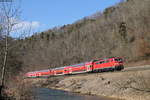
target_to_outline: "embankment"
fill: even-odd
[[[150,65],[146,65],[148,66],[144,66],[130,67],[126,68],[122,71],[118,72],[112,72],[94,73],[84,74],[74,75],[64,76],[52,77],[48,79],[36,79],[35,83],[36,85],[42,87],[59,89],[68,91],[75,92],[83,94],[92,95],[96,95],[105,96],[128,100],[149,100],[150,96]]]

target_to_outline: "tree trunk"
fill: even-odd
[[[0,95],[2,95],[2,91],[4,86],[5,77],[6,69],[7,60],[8,50],[8,36],[6,34],[5,41],[5,52],[3,65],[2,69],[2,73],[1,82],[0,91]]]

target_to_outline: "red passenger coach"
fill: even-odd
[[[70,71],[71,69],[71,74],[83,73],[86,72],[86,68],[85,63],[81,63],[79,64],[71,65]]]
[[[111,58],[106,58],[102,59],[94,60],[91,61],[78,64],[70,65],[71,66],[66,66],[50,69],[43,70],[39,71],[29,72],[24,76],[29,77],[38,77],[53,76],[63,75],[74,74],[82,73],[91,72],[97,72],[108,71],[112,71],[116,70],[119,71],[123,69],[124,69],[123,62],[122,58],[118,57],[109,57]]]
[[[51,73],[52,72],[48,69],[44,70],[43,70],[31,72],[26,73],[26,75],[24,76],[29,77],[46,77],[50,75]]]

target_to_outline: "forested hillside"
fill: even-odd
[[[44,32],[38,33],[32,36],[33,37],[28,37],[24,39],[18,40],[20,47],[22,58],[23,66],[29,69],[35,70],[47,68],[51,67],[62,66],[81,62],[93,59],[114,56],[119,56],[124,58],[126,62],[133,61],[150,58],[150,0],[127,0],[126,2],[122,2],[114,6],[107,8],[101,13],[97,13],[92,16],[86,17],[72,24],[63,26],[58,28],[54,28]]]
[[[150,59],[150,0],[128,0],[125,2],[121,2],[112,7],[106,8],[103,12],[99,12],[90,16],[84,18],[71,24],[58,27],[39,33],[35,34],[31,37],[27,37],[24,39],[12,40],[14,45],[15,43],[15,48],[11,49],[10,56],[8,62],[11,68],[20,68],[16,66],[23,67],[19,69],[34,70],[67,65],[81,62],[86,61],[93,59],[107,57],[115,56],[119,56],[124,58],[126,62],[132,61],[136,61],[144,59]]]

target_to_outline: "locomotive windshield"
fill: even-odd
[[[120,58],[116,58],[118,59],[115,59],[115,61],[124,61]]]

